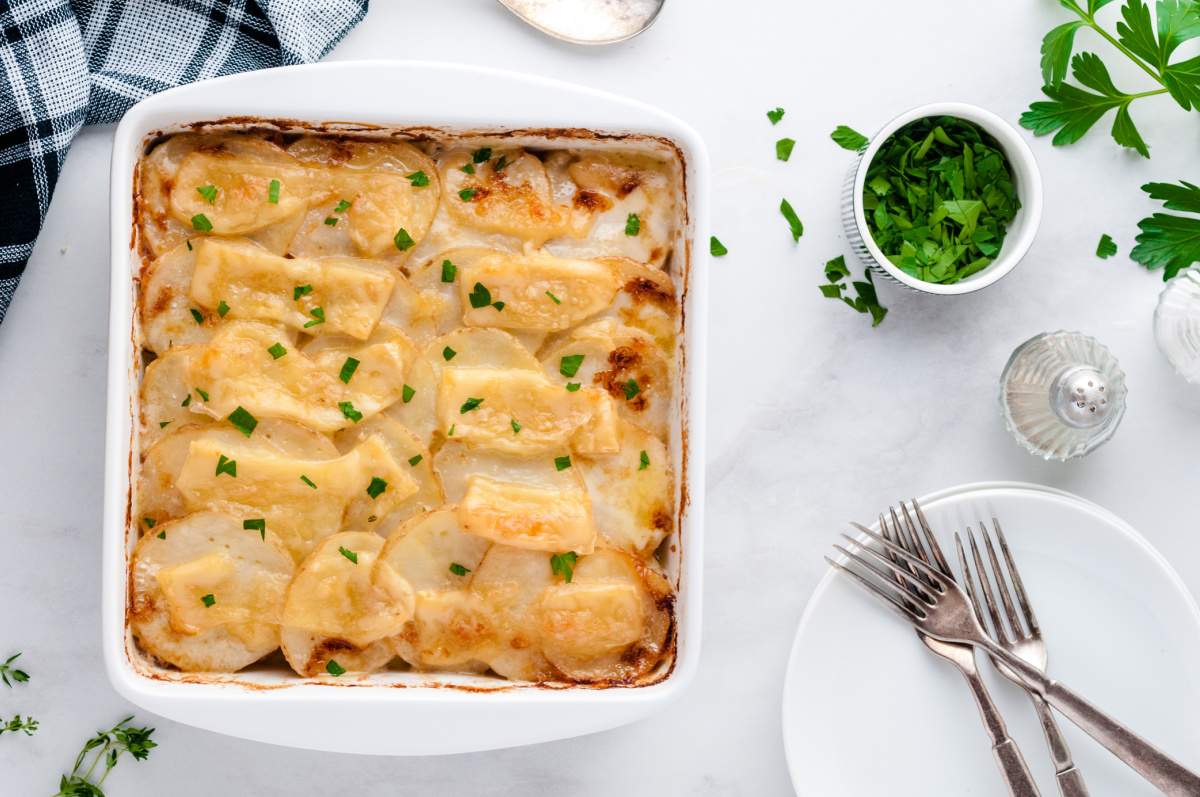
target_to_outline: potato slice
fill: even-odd
[[[195,268],[190,287],[191,298],[203,309],[217,310],[224,301],[229,320],[248,319],[282,323],[296,330],[318,335],[343,334],[362,340],[367,338],[379,320],[392,292],[397,277],[389,270],[369,261],[346,258],[307,259],[279,257],[248,241],[208,238],[195,243]],[[296,292],[302,289],[309,291],[297,297]]]
[[[631,684],[655,667],[668,649],[672,623],[673,594],[666,580],[627,553],[605,550],[580,558],[575,566],[571,583],[554,583],[542,592],[534,611],[537,617],[537,633],[547,660],[571,680]]]
[[[580,471],[573,466],[559,470],[552,452],[529,456],[498,451],[474,448],[450,437],[434,455],[434,467],[441,480],[447,501],[457,504],[466,495],[470,476],[481,475],[499,481],[553,490],[578,491],[586,489]]]
[[[632,423],[621,421],[619,451],[611,454],[579,456],[573,461],[585,480],[591,498],[592,512],[605,547],[612,547],[643,558],[649,558],[673,528],[674,487],[669,451],[658,438]]]
[[[544,589],[555,581],[556,577],[552,574],[549,554],[493,544],[483,559],[471,583],[471,591],[480,597],[487,608],[488,634],[494,646],[484,654],[487,662],[493,670],[504,677],[517,680],[542,681],[553,678],[557,673],[541,652],[540,632],[536,606]]]
[[[295,420],[323,432],[337,431],[378,413],[402,396],[407,357],[412,357],[412,346],[402,334],[390,327],[378,330],[372,338],[356,347],[341,349],[335,340],[320,361],[292,348],[278,358],[271,350],[284,334],[280,327],[254,322],[225,322],[206,348],[193,359],[190,369],[191,382],[209,394],[200,406],[222,418],[241,406],[257,417],[275,417]],[[347,355],[360,360],[361,376],[345,384],[339,377]]]
[[[347,388],[354,405],[368,418],[403,398],[406,373],[419,356],[418,349],[400,329],[390,324],[381,323],[366,341],[358,341],[348,337],[328,335],[317,338],[303,347],[302,351],[320,370],[337,377]],[[350,359],[357,361],[356,365],[347,365]]]
[[[446,153],[439,162],[444,187],[443,204],[452,220],[466,227],[509,235],[539,247],[547,239],[566,231],[570,222],[569,210],[555,204],[544,166],[538,158],[519,149],[506,149],[493,150],[494,158],[475,163],[475,154],[482,155],[482,150],[455,149]],[[504,158],[506,165],[498,171],[496,167],[499,158]],[[462,170],[470,163],[471,173]]]
[[[428,157],[410,144],[397,141],[355,141],[307,136],[290,145],[288,152],[310,168],[313,180],[319,186],[314,205],[305,218],[292,245],[293,254],[309,256],[330,255],[352,255],[403,262],[426,234],[437,210],[440,188],[436,167]],[[423,186],[415,175],[423,172],[429,181]]]
[[[317,542],[344,527],[343,520],[348,506],[361,497],[366,498],[380,516],[385,516],[419,490],[406,465],[395,461],[382,437],[371,435],[339,458],[314,460],[300,459],[262,450],[256,445],[203,437],[192,441],[175,485],[189,508],[215,508],[264,517],[269,527],[278,533],[298,561],[306,556]]]
[[[387,562],[398,575],[407,580],[418,595],[428,592],[463,589],[470,585],[473,573],[492,544],[490,540],[469,533],[461,527],[455,507],[449,506],[424,512],[411,518],[389,536],[380,556],[380,561]]]
[[[313,676],[336,669],[330,662],[347,671],[367,672],[384,667],[394,654],[386,640],[397,633],[413,615],[414,600],[411,586],[388,566],[374,567],[384,544],[383,539],[374,533],[350,531],[336,534],[324,540],[302,563],[288,589],[282,615],[282,648],[287,661],[299,675]]]
[[[192,359],[203,346],[175,346],[148,365],[142,378],[140,408],[141,418],[140,447],[145,451],[163,436],[186,424],[202,424],[209,420],[207,415],[191,411],[189,369]]]
[[[564,357],[583,357],[578,370],[569,380],[597,386],[606,391],[615,399],[617,408],[623,417],[647,429],[663,440],[667,439],[672,408],[673,372],[671,360],[652,338],[642,332],[607,319],[580,327],[548,349],[542,357],[543,370],[551,379],[565,384],[568,379],[561,374]]]
[[[147,348],[159,355],[165,354],[170,347],[206,342],[211,338],[220,319],[217,314],[201,306],[191,298],[190,292],[195,263],[194,245],[189,241],[184,239],[173,248],[166,251],[145,267],[140,286],[140,297],[142,336]]]
[[[145,451],[138,483],[136,517],[141,520],[148,518],[158,524],[186,514],[188,509],[177,482],[194,441],[205,439],[224,447],[252,447],[257,451],[313,460],[332,459],[338,455],[337,450],[325,436],[293,422],[267,418],[259,421],[251,438],[247,439],[240,431],[225,423],[190,424],[176,428],[168,427],[168,433]]]
[[[595,320],[610,318],[622,325],[642,331],[651,337],[666,354],[674,355],[677,332],[678,305],[674,282],[669,274],[664,271],[646,266],[627,258],[607,258],[602,260],[617,269],[621,285],[614,301]]]
[[[403,463],[418,490],[382,514],[378,503],[366,495],[358,495],[347,506],[343,522],[345,527],[373,531],[386,537],[400,525],[419,513],[439,507],[445,502],[440,480],[433,469],[433,457],[422,441],[400,423],[389,417],[381,415],[338,433],[333,439],[339,450],[346,454],[369,437],[376,436],[383,440],[396,463]]]
[[[244,529],[239,518],[213,512],[201,512],[162,525],[139,541],[131,558],[130,627],[139,645],[157,659],[187,671],[234,672],[254,662],[279,647],[279,620],[285,592],[295,570],[291,557],[273,534]]]
[[[564,235],[545,242],[546,252],[563,257],[590,258],[623,256],[661,269],[665,264],[676,234],[674,196],[678,181],[672,175],[672,165],[646,155],[627,153],[583,152],[566,167],[566,175],[577,187],[572,201],[574,214],[583,216],[586,221],[576,223],[575,229],[587,228],[586,236]],[[637,234],[630,234],[630,215],[636,215]],[[556,183],[562,179],[556,174]]]
[[[475,474],[468,477],[466,493],[458,505],[458,521],[465,531],[512,547],[552,552],[574,551],[578,553],[591,553],[594,548],[597,534],[588,493],[583,490],[564,490],[496,480],[483,475]]]

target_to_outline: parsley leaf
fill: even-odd
[[[245,519],[243,522],[243,530],[255,530],[260,532],[261,539],[265,541],[266,520],[263,518],[256,518],[252,519]]]
[[[548,290],[544,293],[556,304],[562,304],[561,300],[555,295],[550,291]]]
[[[448,259],[444,259],[441,266],[442,270],[441,275],[441,281],[444,283],[453,283],[456,277],[457,267]]]
[[[454,574],[460,576],[464,576],[470,572],[470,569],[456,562],[452,562],[449,566],[449,571]]]
[[[317,485],[309,478],[305,475],[301,474],[299,478],[305,484],[309,487],[313,489],[317,489]]]
[[[367,494],[373,499],[376,499],[387,489],[388,483],[384,480],[378,477],[373,477],[366,490]]]
[[[795,145],[795,140],[790,138],[783,138],[776,141],[775,147],[777,159],[785,162],[789,160]]]
[[[641,450],[639,458],[639,471],[644,470],[648,468],[650,464],[650,460],[647,451]]]
[[[323,308],[318,306],[311,309],[310,314],[314,319],[307,322],[302,327],[306,329],[326,322],[326,320]]]
[[[576,392],[581,389],[581,383],[577,382],[568,382],[565,386],[566,391],[571,392]]]
[[[279,200],[281,184],[278,179],[272,179],[270,182],[268,192],[268,202],[274,204],[278,204]]]
[[[560,362],[560,374],[567,377],[574,377],[577,373],[585,357],[583,354],[574,354],[561,357]]]
[[[1044,86],[1057,86],[1066,78],[1074,43],[1076,32],[1086,24],[1081,20],[1073,20],[1054,28],[1045,35],[1041,47],[1041,66]]]
[[[442,353],[445,361],[450,361],[456,356],[457,352],[449,346],[445,346]]]
[[[362,413],[356,409],[351,401],[338,402],[338,406],[345,417],[355,423],[360,422],[363,417]]]
[[[1117,254],[1118,248],[1114,240],[1106,233],[1101,235],[1096,251],[1096,256],[1102,259],[1106,259]]]
[[[468,397],[466,401],[460,406],[460,414],[465,414],[476,409],[484,402],[485,398]]]
[[[561,575],[566,583],[571,583],[573,576],[573,570],[577,560],[577,554],[572,551],[560,554],[552,554],[551,561],[552,574]]]
[[[794,241],[798,242],[803,233],[803,224],[786,198],[781,201],[780,208],[780,212],[787,221]]]
[[[478,190],[474,188],[464,188],[459,191],[458,195],[461,200],[465,202],[471,201],[475,197],[478,192]]]
[[[342,675],[346,672],[345,668],[340,665],[336,660],[330,659],[327,663],[325,668],[328,673],[334,677],[338,677]]]
[[[511,419],[511,426],[513,430],[514,434],[520,433],[522,426],[516,419]]]
[[[399,228],[393,239],[395,247],[400,251],[405,251],[415,245],[414,240],[405,228]]]
[[[561,471],[571,467],[571,457],[567,455],[555,457],[554,462],[557,471]]]
[[[482,308],[491,304],[492,300],[490,292],[482,283],[477,282],[468,297],[472,308]]]
[[[313,292],[313,286],[310,284],[306,284],[293,287],[293,300],[297,302],[300,298]]]
[[[492,158],[492,149],[489,147],[483,147],[472,152],[472,160],[474,164],[481,164]]]
[[[236,478],[237,474],[236,469],[237,465],[236,460],[232,460],[220,453],[218,463],[215,470],[215,477],[224,473],[232,477]]]
[[[347,357],[340,370],[339,378],[343,383],[348,384],[359,366],[360,361],[353,357]]]
[[[640,234],[641,223],[638,214],[634,213],[627,214],[627,218],[625,228],[625,234],[628,236],[636,236]]]
[[[334,213],[343,213],[350,208],[352,203],[342,198],[338,203],[333,210]]]
[[[728,250],[716,236],[710,236],[710,254],[714,257],[720,257],[727,254]]]
[[[10,677],[14,683],[24,683],[29,681],[30,677],[26,672],[11,665],[23,654],[21,652],[17,652],[6,659],[3,664],[0,664],[0,678],[6,686],[11,687]]]
[[[865,136],[852,128],[845,125],[838,125],[830,135],[831,139],[841,147],[848,150],[854,151],[858,151],[869,145],[869,139]]]
[[[267,349],[267,350],[271,355],[273,359],[278,359],[284,356],[287,352],[286,348],[281,345],[281,343],[277,342]]]
[[[781,107],[776,107],[775,109],[769,110],[766,114],[772,125],[776,125],[780,121],[781,121],[785,114],[785,110]]]
[[[207,609],[214,605],[216,601],[215,597],[211,592],[201,597],[202,602]]]
[[[258,423],[257,419],[243,407],[239,405],[226,419],[245,436],[250,438]]]
[[[211,232],[213,228],[211,221],[203,214],[196,214],[190,219],[194,230],[202,232]]]
[[[196,308],[189,308],[190,313],[194,320],[197,325],[202,325],[204,322],[204,317],[202,313]]]
[[[220,300],[217,309],[219,317],[224,318],[228,313],[230,309],[229,305],[223,300]]]
[[[625,383],[622,387],[626,400],[631,400],[641,392],[641,389],[636,380],[631,378]]]
[[[348,549],[340,545],[338,550],[341,555],[356,565],[358,564],[358,556],[357,552]]]
[[[1171,279],[1181,270],[1200,259],[1200,186],[1181,180],[1179,185],[1168,183],[1149,183],[1141,187],[1153,199],[1163,201],[1165,209],[1198,214],[1194,216],[1155,213],[1137,224],[1141,231],[1136,237],[1137,245],[1130,251],[1130,258],[1149,269],[1164,268],[1164,281]]]
[[[407,384],[404,384],[402,388],[402,402],[408,404],[415,395],[416,390]]]
[[[424,187],[430,184],[429,178],[424,171],[419,170],[405,176],[413,187]]]
[[[211,184],[196,187],[197,192],[211,205],[214,205],[218,192],[217,187]]]
[[[417,454],[407,460],[411,467],[414,467],[420,463],[423,459],[423,455]]]

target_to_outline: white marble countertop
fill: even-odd
[[[845,122],[869,134],[899,111],[930,101],[957,99],[982,105],[1013,121],[1037,93],[1041,34],[1067,17],[1046,0],[962,5],[937,0],[843,3],[670,1],[655,27],[634,41],[604,50],[581,49],[548,41],[487,0],[379,1],[331,59],[402,57],[486,64],[588,84],[656,104],[692,123],[708,142],[715,172],[713,228],[731,251],[712,265],[707,544],[703,661],[686,698],[645,722],[599,735],[522,749],[441,758],[383,759],[296,751],[233,739],[146,716],[161,746],[146,763],[123,762],[106,784],[112,795],[420,794],[435,795],[789,794],[780,732],[781,678],[795,625],[823,569],[820,555],[841,523],[903,497],[977,479],[1034,481],[1073,491],[1113,509],[1140,530],[1200,593],[1200,540],[1196,527],[1200,392],[1176,377],[1154,347],[1150,319],[1162,281],[1126,259],[1138,221],[1153,208],[1137,187],[1148,180],[1197,179],[1193,121],[1164,97],[1137,102],[1133,111],[1155,156],[1148,162],[1120,150],[1107,136],[1108,119],[1082,143],[1063,150],[1035,141],[1047,193],[1042,232],[1017,271],[980,294],[940,301],[881,286],[890,314],[880,329],[816,291],[823,261],[846,250],[838,222],[838,195],[850,157],[827,139],[834,125]],[[0,736],[0,793],[48,794],[87,736],[129,709],[107,683],[100,657],[99,607],[107,300],[107,191],[112,127],[85,130],[71,150],[41,239],[0,335],[0,426],[5,564],[0,581],[0,654],[21,649],[33,680],[15,691],[0,688],[0,713],[34,713],[43,725],[34,738]],[[1085,460],[1065,465],[1035,461],[1006,435],[996,403],[997,378],[1012,348],[1035,333],[1061,328],[1086,331],[1110,346],[1129,375],[1129,410],[1114,440]],[[787,195],[805,222],[806,235],[794,246],[776,207]],[[1104,231],[1117,239],[1122,255],[1103,262],[1092,254]],[[798,140],[791,163],[775,162],[773,141],[784,134]],[[774,129],[763,114],[779,104],[788,111]],[[404,96],[379,97],[403,109]]]

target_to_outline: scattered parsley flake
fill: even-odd
[[[339,546],[339,553],[344,557],[356,565],[358,564],[358,556],[357,552],[348,549],[343,546]]]
[[[583,354],[574,354],[561,357],[560,362],[560,374],[567,377],[574,377],[577,373],[585,357]]]
[[[575,392],[581,389],[581,383],[577,382],[568,382],[564,388],[569,392]]]
[[[224,473],[232,477],[236,478],[237,474],[236,469],[237,464],[235,460],[231,460],[221,453],[215,471],[215,477]]]
[[[573,576],[573,570],[577,560],[577,554],[572,551],[560,554],[555,554],[551,556],[551,562],[552,574],[561,575],[566,583],[571,583]]]
[[[308,477],[305,475],[301,474],[299,478],[304,483],[309,487],[313,489],[317,489],[317,485]]]
[[[172,422],[169,420],[167,421],[160,421],[159,423],[160,429],[164,428]]]
[[[459,170],[465,173],[471,175],[475,174],[475,169],[473,163],[465,163]]]
[[[485,162],[492,157],[492,148],[488,147],[483,147],[472,152],[472,160],[474,164],[480,164]]]
[[[395,247],[400,251],[404,251],[415,246],[415,241],[405,228],[399,228],[393,239]]]
[[[781,107],[776,107],[775,109],[769,110],[766,114],[772,125],[776,125],[780,121],[781,121],[785,114],[785,110]]]
[[[622,387],[626,400],[631,400],[638,395],[642,390],[635,379],[629,379]]]
[[[388,483],[379,477],[373,476],[366,490],[367,494],[373,499],[376,499],[387,489]]]
[[[456,427],[456,424],[452,424],[452,425],[448,431],[447,436],[451,436],[450,437],[454,436],[455,431]]]
[[[720,257],[727,254],[728,250],[716,236],[710,236],[710,254],[714,257]]]
[[[429,178],[424,171],[418,170],[405,176],[413,187],[424,187],[430,184]]]
[[[267,349],[267,350],[271,355],[273,359],[278,359],[284,356],[287,352],[286,348],[281,343],[277,342]]]
[[[224,318],[228,313],[230,309],[229,305],[223,300],[220,300],[217,309],[219,317]]]
[[[258,423],[257,419],[243,407],[239,405],[226,419],[245,436],[250,438]]]
[[[345,418],[352,420],[355,424],[361,421],[363,417],[362,413],[356,409],[351,401],[338,402],[338,406]]]
[[[214,594],[210,593],[201,597],[201,601],[206,608],[212,607],[215,603],[215,599]]]
[[[336,677],[343,675],[346,671],[336,660],[330,659],[327,663],[325,668],[328,673],[333,676]]]
[[[156,524],[156,519],[151,517],[143,517],[143,523],[149,528],[153,528]]]
[[[197,191],[210,205],[214,205],[218,192],[216,185],[209,184],[204,186],[197,187]]]
[[[404,384],[402,390],[402,403],[409,403],[415,395],[415,390],[407,384]]]
[[[196,394],[198,394],[201,399],[206,402],[209,401],[209,394],[204,390],[198,387],[194,389]]]
[[[775,147],[777,159],[784,162],[789,160],[795,145],[795,140],[790,138],[783,138],[776,141]]]
[[[780,208],[780,212],[787,221],[794,241],[798,242],[803,233],[803,225],[800,219],[787,199],[785,198],[781,201]]]
[[[166,540],[166,537],[167,539],[165,530],[163,530],[157,535],[156,535],[158,539]]]
[[[456,562],[449,564],[449,571],[458,576],[464,576],[472,571],[470,569]]]
[[[548,290],[544,292],[549,298],[557,304],[561,304],[561,300],[550,291]]]
[[[516,419],[511,419],[511,426],[513,430],[514,434],[520,433],[522,426]]]
[[[418,454],[408,459],[408,462],[413,468],[423,460],[423,455]]]
[[[272,179],[270,182],[268,192],[268,201],[272,204],[278,204],[279,202],[281,184],[278,179]]]
[[[843,125],[838,125],[830,135],[831,139],[841,147],[851,151],[858,151],[868,145],[869,139],[865,136],[850,127]]]
[[[460,414],[465,414],[478,408],[482,404],[485,398],[468,397],[466,401],[460,406]]]
[[[506,168],[509,163],[507,159],[507,156],[502,154],[493,163],[493,169],[496,173]]]
[[[450,361],[456,356],[457,352],[447,345],[444,349],[442,353],[445,361]]]
[[[641,224],[638,214],[634,213],[627,214],[627,216],[625,227],[625,234],[628,236],[636,236],[640,234]]]
[[[324,219],[324,224],[328,226],[336,226],[339,220],[335,217],[330,216]]]
[[[464,188],[458,192],[458,195],[461,200],[465,202],[470,201],[475,197],[478,192],[478,190],[474,188]]]
[[[348,384],[355,373],[360,363],[358,359],[348,356],[340,369],[339,378],[343,383]]]
[[[203,214],[196,214],[190,219],[194,230],[202,232],[211,232],[213,228],[211,221]]]
[[[190,313],[194,320],[197,325],[202,325],[204,322],[204,317],[202,313],[196,308],[189,308]]]
[[[641,450],[639,458],[639,462],[640,462],[638,470],[640,471],[648,468],[650,464],[650,460],[648,454],[646,450]]]
[[[561,471],[571,467],[571,457],[567,455],[555,457],[554,461],[556,470]]]
[[[338,203],[333,210],[334,213],[343,213],[350,208],[352,203],[342,198]]]
[[[245,519],[243,522],[243,529],[259,531],[261,537],[265,542],[265,536],[266,522],[265,518],[257,518],[253,519]]]
[[[472,307],[477,309],[485,307],[491,304],[492,300],[490,292],[482,283],[477,282],[468,297]]]
[[[322,307],[318,307],[311,308],[310,314],[314,319],[307,322],[302,326],[306,329],[326,322],[325,313]]]
[[[296,301],[298,300],[303,296],[313,292],[313,287],[310,283],[304,285],[296,286],[293,290],[293,300]]]
[[[1114,240],[1106,233],[1101,235],[1096,251],[1096,256],[1102,259],[1106,259],[1117,254],[1118,248]]]
[[[453,283],[456,277],[457,267],[448,259],[444,259],[442,263],[442,268],[441,281],[444,283]]]

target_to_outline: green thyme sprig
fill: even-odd
[[[38,730],[39,722],[28,715],[24,719],[18,714],[11,719],[5,722],[0,720],[0,735],[6,732],[23,732],[26,736],[31,736]]]
[[[0,666],[0,678],[7,687],[12,688],[13,682],[20,683],[24,683],[29,681],[30,677],[26,672],[14,666],[14,662],[23,654],[21,652],[17,652],[4,661]]]
[[[155,728],[135,728],[127,724],[134,719],[132,715],[123,719],[110,729],[99,731],[87,741],[77,757],[71,773],[61,777],[59,790],[53,797],[104,797],[102,785],[122,756],[127,753],[136,760],[145,760],[157,744],[150,738]]]

